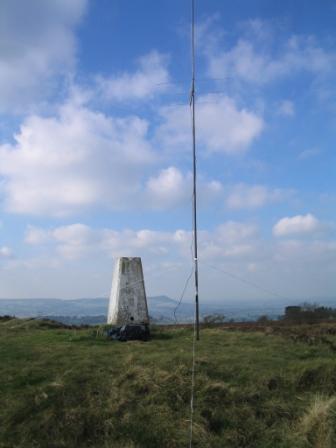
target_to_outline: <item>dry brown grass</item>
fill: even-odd
[[[335,448],[334,441],[335,443],[335,428],[336,406],[336,396],[328,397],[320,395],[316,395],[306,412],[301,419],[298,428],[299,432],[303,435],[306,440],[309,447],[316,448]]]

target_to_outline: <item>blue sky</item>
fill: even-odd
[[[191,136],[188,100],[190,85],[190,1],[185,1],[43,0],[4,0],[0,7],[0,297],[84,297],[108,295],[115,256],[142,256],[148,295],[165,294],[178,298],[191,269]],[[281,298],[321,301],[335,297],[336,239],[336,205],[335,164],[336,94],[334,83],[336,68],[335,2],[293,2],[197,0],[197,130],[200,248],[200,281],[202,301],[231,300],[271,301]],[[186,295],[193,296],[191,284]]]

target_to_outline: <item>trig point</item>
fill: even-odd
[[[149,324],[149,320],[142,265],[140,257],[121,257],[117,259],[114,269],[112,283],[112,287],[109,304],[107,322],[109,324],[116,325],[139,324]]]

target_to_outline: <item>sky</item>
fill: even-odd
[[[110,290],[114,259],[119,256],[142,256],[147,294],[179,297],[193,268],[192,239],[192,149],[189,99],[191,75],[190,0],[2,0],[0,4],[0,298],[47,297],[71,298],[108,296]],[[320,301],[336,298],[336,186],[335,178],[336,78],[336,1],[326,0],[322,2],[251,0],[196,0],[196,142],[197,148],[200,302],[229,301],[272,302],[278,299]],[[192,281],[188,283],[186,299],[194,297]]]

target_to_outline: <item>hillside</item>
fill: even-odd
[[[42,299],[27,298],[23,299],[0,299],[0,315],[14,315],[18,317],[27,317],[46,316],[60,321],[78,324],[83,323],[90,323],[97,324],[106,322],[106,318],[108,303],[108,298],[88,298],[67,300],[57,299]],[[288,303],[277,302],[271,303],[263,303],[261,302],[257,305],[242,301],[238,302],[225,300],[212,303],[203,303],[200,311],[202,316],[210,314],[219,313],[226,315],[227,319],[244,320],[253,320],[264,314],[274,318],[283,313],[283,309]],[[154,296],[147,298],[149,311],[151,317],[160,322],[167,323],[175,323],[174,311],[179,302],[166,296]],[[184,301],[177,307],[176,316],[178,322],[192,322],[194,315],[194,306],[193,302]]]
[[[56,323],[44,321],[12,319],[0,321],[0,392],[2,404],[0,408],[0,448],[35,448],[88,447],[123,448],[176,448],[188,446],[189,424],[191,348],[192,328],[155,329],[150,342],[111,342],[98,335],[96,329],[67,329]],[[336,446],[335,428],[336,418],[336,324],[323,324],[310,327],[285,327],[275,323],[273,327],[251,324],[202,329],[201,340],[197,345],[194,447],[263,448],[300,448],[309,447],[324,448]]]

